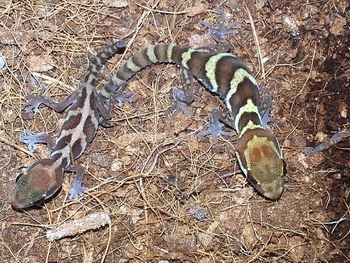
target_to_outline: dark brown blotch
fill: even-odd
[[[60,152],[59,152],[52,154],[51,157],[52,160],[56,161],[62,157],[62,153]]]
[[[154,48],[154,53],[158,61],[162,62],[166,62],[168,59],[167,60],[167,55],[168,45],[160,44],[161,45],[156,45]]]
[[[142,52],[139,53],[131,57],[132,62],[137,66],[141,68],[146,67],[148,64],[148,58],[145,58]]]
[[[120,80],[127,81],[134,73],[134,72],[126,66],[126,62],[117,72],[116,74],[117,78],[122,79]]]
[[[149,60],[147,53],[148,48],[147,48],[145,49],[144,49],[140,52],[133,56],[133,62],[138,66],[142,68],[147,66],[153,63]]]
[[[191,54],[191,58],[188,60],[187,64],[189,69],[193,75],[197,78],[202,79],[206,78],[206,75],[205,66],[207,62],[211,56],[208,54],[200,52],[193,51]]]
[[[75,102],[72,104],[67,112],[77,110],[75,109],[83,108],[85,101],[87,97],[87,95],[86,86],[84,86],[80,89],[80,93]]]
[[[96,131],[95,125],[92,121],[91,116],[88,116],[84,124],[83,131],[86,137],[87,144],[90,144],[92,141],[95,135]]]
[[[252,83],[248,78],[244,78],[243,82],[242,82],[238,85],[236,93],[233,94],[229,100],[232,108],[232,117],[235,118],[238,113],[240,108],[246,104],[248,99],[251,99],[254,105],[260,105],[259,91],[258,90],[257,86]]]
[[[61,163],[62,167],[66,168],[67,167],[68,167],[70,163],[69,164],[69,160],[68,157],[64,157],[66,158],[63,158]]]
[[[83,150],[81,143],[82,141],[80,137],[79,139],[74,142],[72,146],[72,150],[71,148],[73,158],[75,159],[82,154]]]
[[[76,128],[79,124],[81,120],[82,114],[80,113],[76,114],[78,115],[73,115],[71,116],[67,119],[64,122],[61,129],[64,130],[68,130]]]
[[[181,65],[182,59],[182,55],[186,50],[187,52],[188,48],[182,48],[178,46],[174,46],[172,50],[171,58],[173,62],[177,63]]]
[[[252,124],[261,125],[260,119],[257,113],[255,112],[244,112],[241,117],[239,121],[238,126],[239,132],[241,132],[244,127],[251,121],[254,123]]]
[[[227,93],[230,89],[230,83],[233,78],[235,73],[237,69],[242,68],[248,71],[249,72],[245,65],[237,58],[230,56],[224,56],[217,62],[215,70],[215,75],[216,81],[218,85],[218,92],[217,92],[221,98],[226,98]]]
[[[52,152],[58,151],[62,149],[67,146],[70,142],[72,137],[72,134],[67,134],[66,136],[58,138],[58,142],[57,140],[56,144],[53,149]]]

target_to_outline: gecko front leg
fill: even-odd
[[[173,106],[172,108],[175,109],[174,115],[180,112],[181,112],[188,118],[190,119],[192,117],[192,113],[189,108],[190,106],[194,104],[194,94],[193,75],[189,70],[183,67],[181,67],[181,78],[183,85],[183,90],[178,90],[180,89],[173,88],[172,92]]]
[[[29,101],[24,104],[21,109],[21,115],[23,119],[32,119],[32,115],[33,111],[35,113],[39,111],[39,107],[42,103],[43,104],[57,112],[62,112],[70,105],[75,101],[79,95],[79,94],[80,93],[75,91],[66,97],[66,98],[59,102],[57,102],[46,96],[41,92],[37,95],[29,95],[24,98]]]
[[[37,148],[37,145],[35,144],[45,144],[47,145],[50,153],[54,146],[54,143],[52,137],[46,134],[33,134],[28,131],[26,131],[23,135],[19,136],[21,137],[19,138],[22,143],[26,144],[30,152],[34,152]]]
[[[261,119],[262,125],[264,128],[267,128],[270,121],[270,119],[269,115],[271,110],[272,101],[272,97],[268,95],[263,97],[262,98],[261,102],[259,106],[259,111],[261,115]]]
[[[223,136],[231,136],[235,134],[234,132],[229,132],[222,130],[225,126],[233,127],[233,120],[227,117],[225,117],[221,110],[217,109],[212,109],[211,114],[212,116],[210,120],[208,129],[199,133],[198,135],[199,137],[203,137],[211,135],[216,136],[222,135]]]

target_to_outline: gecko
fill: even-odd
[[[160,44],[143,49],[131,57],[113,74],[111,79],[100,92],[102,97],[109,98],[117,90],[122,91],[128,80],[145,67],[158,63],[171,63],[179,65],[188,78],[185,84],[184,94],[179,99],[189,104],[193,99],[193,92],[188,84],[195,78],[209,91],[219,96],[224,102],[231,118],[225,118],[221,116],[216,117],[236,130],[238,137],[235,149],[237,159],[241,169],[247,179],[260,194],[270,200],[279,200],[284,190],[284,176],[286,172],[285,164],[279,144],[276,138],[267,127],[266,114],[262,113],[260,109],[263,103],[260,97],[257,82],[249,68],[237,57],[230,53],[201,48],[182,47],[172,44]]]
[[[29,148],[33,148],[36,143],[44,143],[48,145],[50,154],[48,158],[41,159],[35,162],[21,174],[17,178],[15,187],[12,193],[11,203],[15,208],[20,209],[27,208],[42,203],[46,200],[54,195],[61,187],[65,171],[75,173],[73,182],[73,186],[70,190],[70,197],[75,198],[81,195],[84,190],[82,182],[85,169],[82,165],[73,163],[73,161],[81,156],[86,148],[92,141],[96,133],[99,124],[105,123],[110,117],[115,102],[112,98],[107,106],[96,90],[97,79],[99,71],[109,58],[115,54],[124,51],[126,44],[122,41],[116,41],[98,53],[95,57],[91,59],[88,70],[84,78],[82,85],[60,102],[54,101],[47,97],[42,95],[32,96],[32,100],[23,105],[23,109],[35,111],[42,103],[58,112],[63,112],[66,108],[67,110],[55,144],[49,135],[41,134],[34,135],[30,134],[23,136],[21,140],[28,144]]]

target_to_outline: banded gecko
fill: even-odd
[[[221,98],[225,103],[231,118],[228,122],[234,127],[239,136],[236,146],[236,156],[243,172],[258,192],[268,199],[275,200],[279,199],[284,189],[283,179],[285,172],[285,165],[279,145],[275,137],[266,127],[262,121],[262,115],[259,109],[261,103],[257,83],[251,72],[241,60],[232,54],[224,52],[212,52],[204,48],[184,48],[174,45],[161,44],[144,49],[127,60],[113,75],[111,81],[99,92],[103,97],[108,98],[118,89],[124,86],[131,77],[145,67],[157,63],[174,63],[180,66],[190,78],[195,77],[207,89]],[[186,95],[192,92],[186,92],[183,100],[189,102],[193,99]]]
[[[12,205],[16,208],[26,208],[42,202],[54,195],[60,188],[62,184],[64,171],[75,172],[73,186],[69,193],[73,199],[78,196],[83,192],[82,181],[85,168],[78,164],[73,164],[73,160],[79,158],[95,136],[98,125],[109,119],[114,106],[111,102],[107,107],[95,89],[98,73],[109,58],[114,54],[122,52],[125,48],[125,44],[121,41],[117,41],[98,53],[91,61],[82,86],[76,90],[61,102],[56,102],[42,95],[32,97],[33,101],[26,103],[23,108],[31,110],[37,110],[40,105],[44,104],[58,112],[61,112],[68,108],[55,144],[48,135],[41,134],[23,136],[22,140],[32,147],[36,143],[47,143],[51,154],[48,158],[39,160],[35,162],[22,174],[18,176],[15,187],[12,194]]]

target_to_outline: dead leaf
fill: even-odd
[[[187,12],[186,15],[190,17],[193,17],[199,14],[203,13],[207,11],[207,8],[205,4],[201,3],[201,1],[197,1],[193,6],[185,10]]]
[[[345,18],[341,17],[340,18],[336,18],[330,29],[330,32],[335,35],[341,35],[342,31],[343,33],[344,27],[346,24],[347,23]]]
[[[35,55],[31,55],[27,57],[27,64],[31,72],[44,72],[52,69],[53,67],[53,60],[51,56],[47,54],[43,55],[38,55],[40,56]]]

